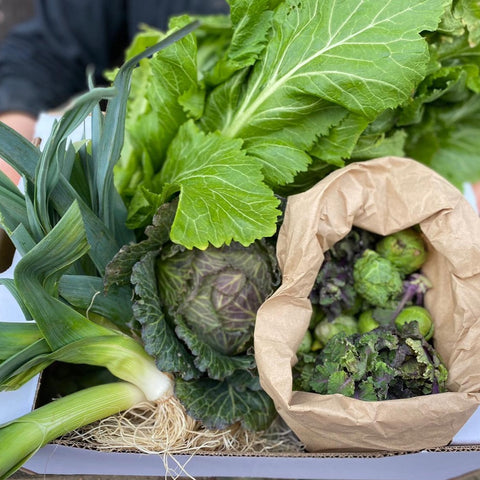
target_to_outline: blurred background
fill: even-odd
[[[17,23],[27,19],[33,14],[34,4],[34,0],[0,0],[0,42],[2,41],[10,29]]]

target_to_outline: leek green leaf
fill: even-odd
[[[124,328],[131,322],[133,317],[131,297],[131,290],[125,287],[121,288],[115,287],[106,292],[104,290],[103,278],[83,275],[63,275],[59,281],[58,286],[58,292],[61,297],[74,307],[86,312],[87,319],[91,313],[107,318],[120,328]]]
[[[53,350],[71,342],[87,336],[106,335],[112,332],[95,324],[55,297],[57,281],[68,267],[87,252],[89,247],[87,240],[80,210],[75,202],[56,225],[39,243],[23,256],[18,263],[14,272],[15,283],[24,303],[37,323],[43,335]],[[58,318],[56,322],[52,323],[52,317]]]
[[[21,322],[0,322],[0,362],[17,353],[24,348],[42,338],[41,333],[35,323]]]
[[[7,358],[0,364],[0,390],[14,390],[19,388],[42,371],[51,364],[53,360],[43,357],[52,351],[44,338],[40,338]]]
[[[2,200],[0,204],[0,224],[5,231],[10,235],[18,226],[20,224],[27,223],[27,213],[25,205],[25,198],[18,188],[4,173],[0,171],[0,196]]]

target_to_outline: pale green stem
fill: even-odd
[[[126,382],[119,382],[89,388],[72,394],[49,403],[5,425],[0,428],[0,479],[6,479],[22,466],[38,449],[57,438],[76,429],[120,412],[136,405],[146,400],[143,393],[135,386]]]

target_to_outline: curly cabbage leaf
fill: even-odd
[[[219,382],[208,379],[192,382],[177,380],[175,388],[175,393],[185,407],[188,414],[195,418],[202,418],[202,422],[209,428],[225,428],[235,423],[239,423],[249,430],[262,430],[268,427],[276,415],[276,411],[273,403],[270,398],[263,390],[245,388],[242,376],[240,382],[230,379]]]

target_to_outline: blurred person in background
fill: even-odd
[[[30,19],[15,26],[4,39],[0,47],[0,120],[13,128],[28,139],[32,141],[37,119],[40,113],[55,109],[64,104],[75,95],[87,90],[87,67],[94,67],[96,86],[105,84],[102,72],[121,63],[125,50],[143,23],[166,31],[169,17],[183,13],[200,14],[228,13],[229,8],[226,0],[36,0],[34,14]],[[2,162],[1,168],[18,184],[18,177],[9,166]]]

